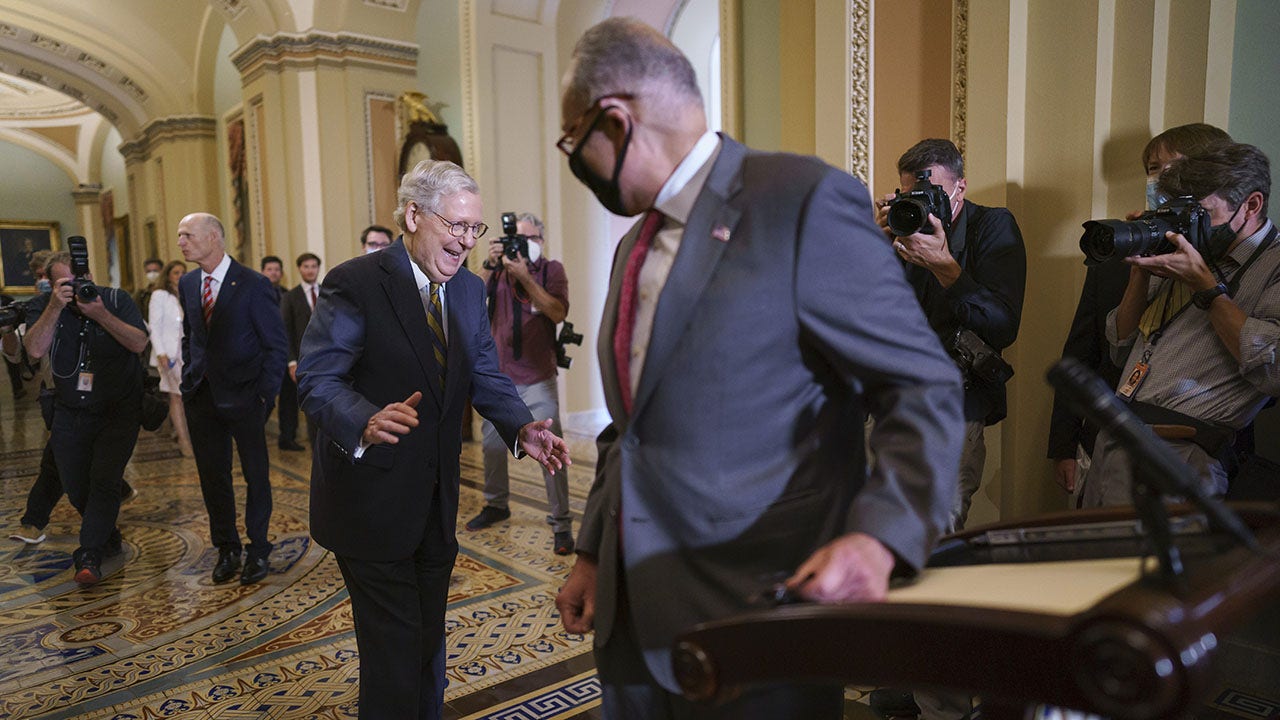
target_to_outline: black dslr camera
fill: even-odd
[[[1182,234],[1196,250],[1203,254],[1211,234],[1209,213],[1193,198],[1186,196],[1167,201],[1156,209],[1143,213],[1131,221],[1108,219],[1083,222],[1084,231],[1080,240],[1080,247],[1086,256],[1085,265],[1095,265],[1117,258],[1166,254],[1174,250],[1174,246],[1164,237],[1167,230]]]
[[[573,359],[567,355],[566,349],[566,345],[571,344],[580,346],[583,340],[583,335],[574,331],[572,323],[565,321],[557,338],[556,357],[556,362],[558,367],[566,369],[570,368]]]
[[[99,297],[99,290],[87,276],[90,272],[87,245],[86,239],[82,236],[70,236],[67,240],[70,257],[70,267],[73,277],[71,284],[77,301],[83,303],[91,303]]]
[[[514,261],[521,257],[529,259],[528,236],[517,233],[517,215],[512,212],[506,212],[501,214],[501,221],[504,235],[500,238],[503,248],[504,256]]]
[[[956,331],[949,345],[948,350],[954,361],[968,379],[986,385],[1003,385],[1014,375],[1014,369],[999,355],[1001,354],[970,329],[961,328]]]
[[[20,302],[8,302],[0,308],[0,334],[7,332],[21,324],[26,318],[28,304],[31,300]],[[0,302],[5,302],[12,299],[5,296]]]
[[[893,234],[898,237],[906,237],[919,232],[932,233],[932,228],[928,220],[930,213],[941,221],[944,230],[950,227],[951,219],[951,201],[942,186],[933,184],[929,180],[932,171],[927,169],[916,172],[916,184],[907,193],[895,188],[895,197],[888,204],[888,225]]]

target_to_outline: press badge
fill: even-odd
[[[77,387],[77,391],[82,392],[91,392],[93,388],[93,382],[94,374],[91,372],[80,372],[78,378]]]
[[[1138,362],[1134,367],[1124,384],[1117,390],[1117,394],[1127,401],[1132,400],[1134,394],[1144,379],[1149,369],[1148,363],[1144,362]]]

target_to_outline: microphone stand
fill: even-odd
[[[1211,526],[1229,535],[1246,548],[1259,550],[1257,540],[1239,517],[1218,500],[1205,493],[1191,469],[1126,406],[1096,373],[1073,358],[1064,357],[1047,372],[1048,380],[1061,394],[1072,411],[1105,430],[1126,451],[1131,465],[1133,480],[1131,494],[1134,505],[1160,564],[1160,577],[1174,593],[1185,586],[1184,571],[1179,548],[1173,543],[1168,511],[1164,501],[1166,495],[1182,496],[1201,510]]]

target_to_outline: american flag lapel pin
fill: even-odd
[[[713,229],[711,234],[713,238],[723,243],[727,243],[730,239],[731,232],[729,227],[727,225],[717,224]]]

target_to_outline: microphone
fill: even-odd
[[[1202,510],[1213,525],[1233,536],[1246,547],[1257,548],[1256,539],[1240,519],[1218,500],[1206,494],[1191,469],[1128,407],[1122,402],[1100,376],[1074,358],[1065,357],[1048,369],[1047,378],[1073,412],[1089,420],[1112,436],[1130,455],[1134,472],[1163,493],[1183,496]]]

